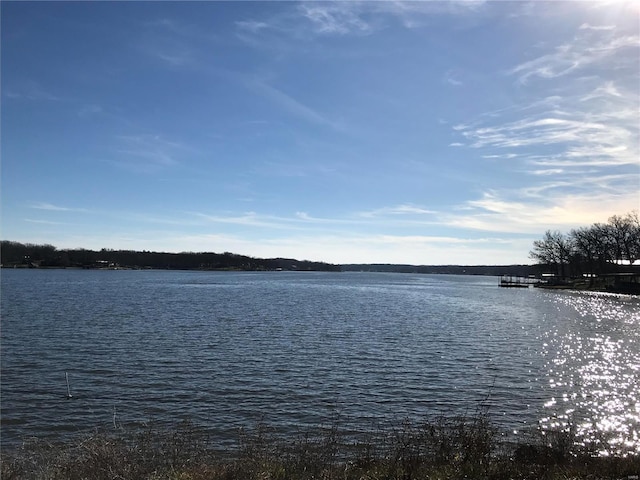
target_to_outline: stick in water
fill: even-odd
[[[69,373],[65,372],[66,383],[67,387],[67,397],[68,399],[72,398],[72,395],[70,391],[70,388],[68,374]]]

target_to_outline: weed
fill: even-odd
[[[575,432],[570,429],[532,433],[525,441],[510,446],[503,441],[485,413],[477,413],[470,417],[439,417],[418,422],[402,421],[392,428],[373,430],[357,437],[340,429],[338,424],[286,438],[264,424],[240,432],[237,448],[223,455],[215,451],[208,433],[187,422],[172,430],[148,428],[135,432],[96,433],[73,443],[55,445],[44,441],[30,440],[15,450],[2,452],[0,475],[2,479],[49,480],[237,480],[382,480],[449,479],[528,480],[609,479],[632,478],[640,472],[640,455],[598,457],[575,441]]]

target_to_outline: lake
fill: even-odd
[[[570,422],[584,441],[606,437],[606,451],[640,450],[640,298],[597,293],[500,288],[496,277],[372,273],[41,270],[1,270],[1,446],[13,447],[29,436],[57,440],[99,429],[132,428],[146,424],[173,425],[185,419],[209,430],[220,446],[235,441],[239,429],[264,423],[285,434],[337,422],[353,432],[404,419],[417,421],[426,416],[472,414],[483,404],[503,433],[516,436],[534,427],[555,428]],[[67,400],[66,372],[72,397]]]

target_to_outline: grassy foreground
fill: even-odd
[[[570,432],[535,432],[525,443],[515,444],[506,442],[483,414],[471,418],[439,419],[417,423],[403,422],[388,431],[379,430],[357,438],[343,432],[335,426],[287,439],[278,436],[263,426],[239,434],[238,445],[233,451],[217,452],[207,434],[188,423],[172,430],[157,430],[150,428],[135,433],[115,432],[94,434],[71,444],[55,445],[42,441],[31,441],[14,450],[2,453],[0,476],[3,480],[17,479],[114,480],[254,480],[319,479],[325,480],[440,479],[529,479],[533,480],[578,479],[614,479],[637,480],[640,473],[640,453],[623,457],[597,457],[587,449],[579,448]]]

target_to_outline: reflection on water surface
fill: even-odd
[[[339,417],[341,427],[356,431],[407,418],[416,422],[425,416],[471,414],[483,401],[500,431],[522,432],[540,425],[547,430],[573,426],[580,440],[604,454],[640,449],[639,432],[640,302],[638,298],[587,293],[498,288],[498,278],[465,276],[351,273],[120,271],[2,271],[2,350],[1,403],[2,445],[16,444],[29,435],[57,439],[102,428],[113,428],[116,411],[118,424],[130,429],[147,422],[166,424],[186,419],[207,428],[220,444],[236,440],[238,429],[265,422],[285,435],[326,424]],[[69,376],[74,399],[66,400],[65,371]]]
[[[575,432],[579,441],[602,455],[617,454],[640,451],[640,302],[634,297],[592,293],[562,292],[550,299],[557,304],[559,317],[555,325],[544,333],[543,354],[546,360],[549,393],[551,397],[544,405],[544,415],[541,421],[542,427],[548,429],[570,429]],[[567,308],[579,315],[563,315]]]

